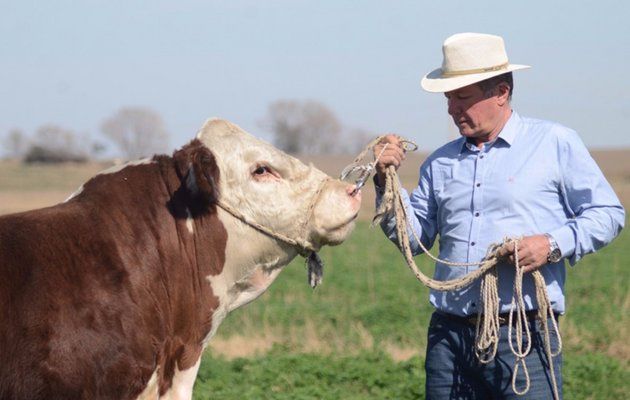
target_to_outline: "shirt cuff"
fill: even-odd
[[[385,187],[380,185],[377,178],[377,177],[376,173],[373,177],[373,181],[375,189],[377,196],[382,196],[384,193]]]

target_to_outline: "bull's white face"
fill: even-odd
[[[314,248],[341,243],[351,233],[360,205],[360,193],[352,193],[353,186],[330,178],[321,171],[312,166],[308,166],[268,144],[250,135],[234,124],[223,120],[211,119],[203,126],[197,137],[214,153],[220,172],[220,195],[221,201],[240,211],[249,221],[254,221],[274,231],[291,238],[302,240]]]

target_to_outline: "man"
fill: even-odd
[[[501,398],[544,399],[553,397],[548,364],[540,338],[541,326],[535,322],[537,308],[534,284],[530,271],[539,270],[544,277],[553,310],[558,315],[565,313],[564,288],[566,258],[572,266],[581,258],[611,242],[624,226],[624,210],[611,187],[575,132],[559,124],[522,117],[512,109],[510,102],[514,86],[512,72],[529,66],[509,64],[502,37],[484,34],[466,33],[451,36],[443,43],[443,66],[426,75],[421,86],[429,92],[445,93],[448,111],[462,136],[437,150],[421,165],[419,184],[411,194],[402,193],[409,215],[408,223],[416,232],[425,246],[430,247],[439,234],[439,259],[457,262],[479,262],[485,255],[490,244],[500,242],[506,237],[522,237],[518,246],[518,260],[525,273],[523,280],[523,295],[532,336],[532,348],[525,360],[529,371],[530,389],[524,396],[517,396],[512,389],[511,380],[514,358],[509,348],[507,318],[501,319],[499,348],[494,360],[488,364],[479,363],[474,354],[475,323],[479,310],[479,281],[460,291],[446,292],[430,291],[430,302],[436,308],[429,326],[426,359],[426,390],[428,399],[480,399]],[[386,168],[391,165],[398,167],[404,159],[404,151],[396,137],[390,134],[373,150],[376,156],[389,143],[379,159],[375,180],[379,205]],[[504,317],[509,312],[515,273],[515,265],[499,264],[500,313]],[[452,267],[437,262],[434,278],[444,281],[460,277],[476,267]],[[380,225],[391,240],[396,241],[395,220],[390,214]],[[556,357],[554,368],[561,397],[561,357]],[[517,377],[516,388],[521,389],[526,385],[522,369]],[[422,250],[412,237],[412,248],[417,255]],[[508,253],[514,263],[514,248],[510,247]]]

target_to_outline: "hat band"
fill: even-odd
[[[501,70],[507,68],[509,64],[507,61],[506,63],[499,65],[491,67],[475,69],[466,70],[452,71],[442,71],[442,76],[445,77],[474,74],[480,73],[491,72]]]

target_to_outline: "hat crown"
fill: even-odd
[[[445,40],[442,47],[443,59],[441,67],[433,70],[423,77],[421,82],[422,88],[430,92],[441,93],[452,91],[508,72],[531,68],[527,65],[513,64],[509,63],[503,39],[499,36],[479,33],[460,33],[451,36]]]
[[[499,36],[487,34],[473,33],[460,33],[451,36],[445,40],[442,47],[443,55],[442,72],[447,74],[452,73],[470,73],[507,66],[508,59],[503,39]]]

